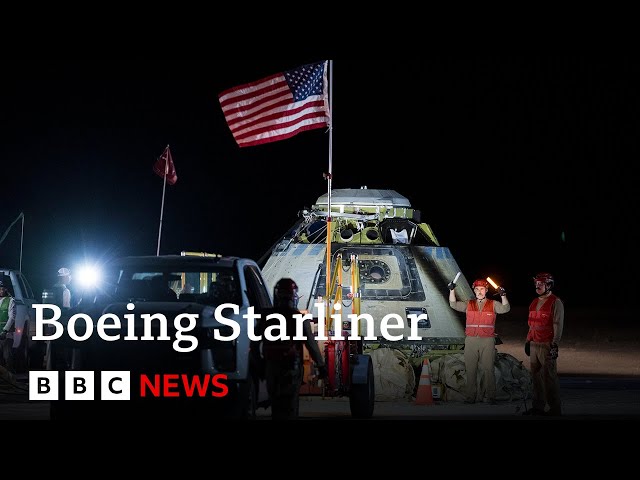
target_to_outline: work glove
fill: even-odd
[[[506,294],[506,293],[505,289],[501,286],[497,288],[497,293],[501,296],[505,296]]]
[[[2,331],[1,333],[0,331],[0,341],[2,341],[6,339],[7,337],[7,333],[6,331]]]
[[[448,286],[449,290],[454,290],[456,286],[457,285],[453,282],[449,282],[447,286]]]
[[[552,343],[551,346],[549,353],[549,357],[552,359],[557,359],[558,357],[558,346],[556,343]]]
[[[530,356],[530,343],[531,342],[527,341],[524,346],[525,355]]]
[[[328,374],[327,369],[328,368],[324,365],[317,367],[317,378],[320,379],[326,379]]]

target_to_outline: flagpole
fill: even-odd
[[[20,220],[22,220],[22,231],[24,231],[24,214],[22,211],[15,220],[8,227],[0,238],[0,245],[2,244],[15,224]],[[21,270],[22,256],[22,237],[21,239],[20,264],[20,268]]]
[[[21,212],[22,220],[21,237],[20,254],[19,267],[19,271],[22,272],[22,265],[23,247],[24,227],[24,214],[25,213]]]
[[[165,194],[168,170],[168,160],[169,156],[168,153],[165,157],[165,172],[163,178],[163,186],[161,207],[160,216],[159,229],[157,247],[157,251],[156,255],[159,256],[161,239],[161,235],[163,218],[163,214]],[[168,144],[164,152],[166,152],[169,147]]]
[[[331,198],[332,168],[332,111],[333,69],[333,61],[329,59],[329,115],[329,146],[328,165],[327,184],[328,188],[327,205],[327,221],[326,250],[327,254],[326,259],[326,317],[325,328],[329,328],[330,306],[331,301],[330,297],[331,273],[331,235],[332,237]]]

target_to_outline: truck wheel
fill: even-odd
[[[352,384],[350,388],[349,400],[352,417],[357,418],[371,418],[374,410],[375,392],[373,365],[370,355],[359,355],[359,361],[367,361],[366,372],[366,383]]]
[[[41,341],[33,342],[29,348],[28,359],[29,370],[42,370],[47,368],[44,361],[46,350],[46,344]]]
[[[13,367],[16,373],[24,373],[28,371],[28,350],[26,347],[26,338],[23,334],[19,348],[12,349],[13,361]]]

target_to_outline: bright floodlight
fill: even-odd
[[[101,272],[96,267],[92,266],[84,266],[79,268],[77,273],[76,278],[80,286],[85,288],[90,287],[95,287],[99,282],[101,278]]]

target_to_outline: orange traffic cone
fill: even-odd
[[[431,382],[431,375],[430,366],[428,358],[425,358],[423,362],[415,404],[418,405],[434,405]]]

